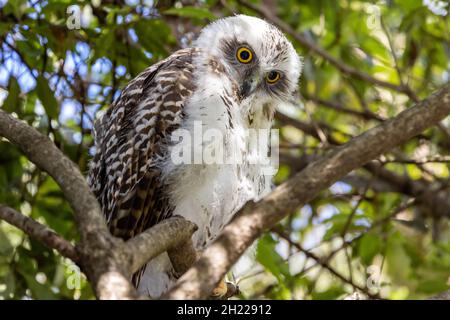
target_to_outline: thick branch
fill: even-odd
[[[177,253],[177,245],[182,247],[190,242],[190,237],[197,227],[193,224],[179,217],[166,220],[125,243],[120,239],[114,237],[109,233],[98,203],[78,169],[54,144],[51,140],[23,122],[0,110],[0,136],[6,137],[13,143],[19,146],[25,155],[40,168],[50,174],[62,189],[65,197],[69,202],[75,213],[75,218],[81,237],[80,256],[76,257],[74,248],[63,239],[32,219],[21,215],[4,206],[0,207],[0,217],[12,223],[50,247],[54,248],[80,264],[91,282],[98,298],[103,299],[128,299],[139,298],[129,279],[129,275],[158,254],[170,249],[175,260],[178,255],[186,255],[186,252]]]
[[[32,162],[51,175],[61,188],[66,198],[74,211],[77,227],[81,237],[81,242],[78,247],[83,269],[92,284],[98,298],[104,299],[113,298],[133,298],[137,297],[136,291],[126,277],[127,271],[123,262],[125,256],[122,249],[123,241],[112,237],[107,228],[106,223],[101,213],[100,207],[95,197],[91,192],[84,178],[74,163],[69,159],[55,146],[51,140],[23,122],[0,110],[0,136],[5,137],[13,143],[17,145],[28,158]],[[105,281],[110,278],[115,281]],[[113,292],[113,288],[118,289]]]
[[[279,186],[268,196],[256,203],[249,202],[238,212],[230,224],[226,226],[220,235],[205,251],[201,257],[190,270],[184,274],[170,292],[164,296],[171,299],[191,299],[206,298],[215,286],[242,254],[263,231],[271,227],[298,207],[313,199],[318,193],[351,171],[361,166],[397,145],[401,144],[446,117],[450,112],[450,84],[425,100],[404,111],[394,118],[376,127],[353,139],[345,145],[338,147],[327,155],[311,164],[301,172]]]
[[[184,256],[184,252],[179,252],[178,248],[184,244],[189,242],[192,235],[197,229],[197,226],[191,222],[181,217],[172,217],[161,222],[126,242],[124,250],[130,255],[131,262],[130,271],[132,273],[136,272],[142,266],[146,263],[160,254],[170,249],[175,250],[174,256],[180,255]],[[195,251],[194,253],[193,259],[195,259]],[[178,267],[177,263],[174,264]]]
[[[170,259],[175,272],[178,278],[187,271],[194,264],[198,257],[198,254],[194,247],[192,239],[190,237],[185,241],[180,243],[173,247],[169,248],[167,252]]]
[[[75,216],[81,236],[85,238],[94,235],[98,232],[106,233],[107,229],[106,224],[101,214],[100,207],[96,199],[90,190],[84,178],[74,163],[63,154],[54,144],[51,140],[23,122],[0,110],[0,136],[5,137],[20,148],[30,161],[37,165],[40,168],[50,174],[62,189],[65,197],[75,212]]]
[[[15,210],[7,206],[0,204],[0,218],[20,229],[28,235],[41,242],[49,248],[57,250],[61,255],[70,259],[76,263],[80,262],[78,253],[73,245],[62,237],[49,228]]]

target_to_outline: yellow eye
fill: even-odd
[[[253,57],[253,55],[249,48],[243,47],[242,47],[237,50],[236,56],[239,62],[246,64],[252,61]]]
[[[269,71],[271,72],[267,73],[266,78],[267,83],[272,84],[276,83],[281,77],[280,73],[276,71]]]

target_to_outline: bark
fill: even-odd
[[[131,265],[130,269],[132,273],[136,272],[140,267],[160,254],[172,248],[180,254],[174,256],[179,260],[174,264],[179,268],[184,268],[180,265],[187,259],[185,259],[183,247],[185,242],[189,243],[190,238],[197,228],[197,226],[181,217],[172,217],[174,218],[167,219],[129,240],[126,244],[127,247],[130,251],[131,261]],[[180,249],[175,246],[181,242],[184,244],[180,244]],[[195,251],[193,256],[195,260]]]
[[[70,259],[76,263],[80,263],[79,255],[75,247],[69,242],[49,228],[32,219],[9,207],[0,204],[0,218],[22,230],[35,239],[41,242],[48,247],[57,250],[61,255]]]

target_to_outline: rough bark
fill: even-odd
[[[143,265],[160,254],[172,248],[171,252],[176,251],[176,254],[172,253],[174,257],[172,260],[177,259],[175,263],[177,268],[182,268],[186,269],[183,265],[187,257],[188,261],[191,255],[190,253],[186,258],[184,248],[184,243],[188,243],[192,234],[197,230],[197,226],[181,217],[172,217],[174,218],[167,219],[131,239],[126,243],[126,247],[130,249],[131,265],[130,270],[133,274]],[[197,256],[193,253],[193,260]],[[176,244],[180,244],[179,248]]]
[[[0,219],[1,219],[22,230],[35,239],[41,242],[48,247],[57,250],[61,255],[70,259],[76,263],[80,263],[79,255],[75,247],[69,242],[49,228],[32,219],[9,207],[0,204]]]

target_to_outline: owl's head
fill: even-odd
[[[243,15],[237,15],[215,21],[203,29],[195,45],[221,61],[229,74],[238,84],[241,97],[252,104],[263,105],[275,100],[291,101],[294,93],[297,89],[298,81],[302,67],[301,61],[292,45],[279,29],[259,18]]]

